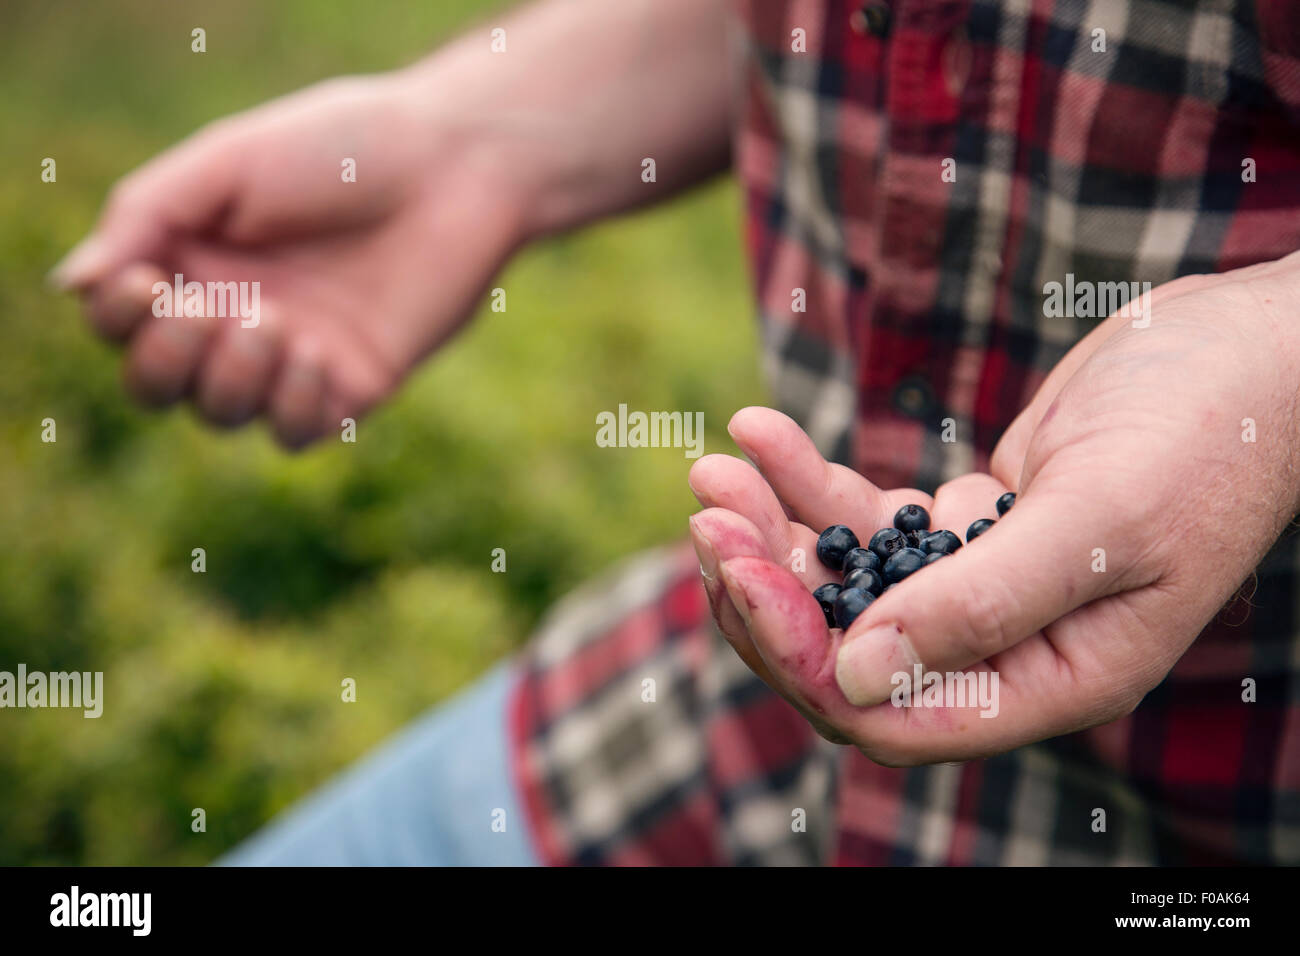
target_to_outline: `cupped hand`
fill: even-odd
[[[511,194],[511,176],[488,151],[471,149],[452,124],[431,123],[432,108],[397,75],[334,80],[210,125],[127,176],[114,187],[96,228],[51,275],[55,285],[82,292],[91,321],[106,337],[126,343],[126,382],[141,401],[160,406],[188,397],[212,422],[235,426],[263,413],[285,445],[299,446],[357,416],[391,393],[418,360],[449,337],[469,315],[491,277],[520,241],[517,198]],[[259,282],[260,316],[255,320],[156,316],[154,286],[180,273],[186,282]]]
[[[728,456],[707,456],[693,467],[690,484],[706,510],[692,518],[692,531],[719,626],[749,667],[803,711],[825,737],[852,743],[879,763],[905,765],[976,758],[1113,720],[1129,712],[1159,682],[1251,572],[1297,511],[1300,479],[1296,384],[1300,353],[1292,317],[1300,300],[1300,256],[1217,276],[1186,277],[1154,291],[1147,321],[1112,316],[1065,357],[997,446],[989,474],[969,474],[941,486],[932,498],[912,489],[881,490],[850,469],[824,461],[795,422],[770,409],[745,408],[732,419],[730,433],[755,467]],[[981,537],[888,590],[845,631],[828,628],[811,589],[839,577],[815,559],[817,530],[842,522],[864,541],[905,503],[920,503],[931,511],[933,528],[949,528],[963,537],[972,520],[994,516],[994,501],[1008,489],[1019,493],[1013,509]],[[917,664],[928,674],[997,673],[996,707],[896,706],[890,699],[900,672],[912,675]]]

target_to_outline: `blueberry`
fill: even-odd
[[[839,627],[847,629],[853,622],[875,599],[874,595],[860,588],[848,588],[841,591],[834,604],[834,614],[835,620]]]
[[[938,559],[949,556],[950,552],[932,552],[927,554],[925,562],[927,565],[935,563]]]
[[[908,542],[908,546],[914,548],[921,549],[921,543],[931,532],[927,530],[914,530],[905,532]]]
[[[891,528],[878,530],[870,540],[868,547],[882,562],[886,562],[893,554],[909,546],[906,535],[902,531]]]
[[[884,568],[884,578],[892,583],[898,583],[925,565],[925,554],[915,548],[906,548],[897,552],[886,561]]]
[[[905,532],[912,531],[921,531],[929,529],[931,519],[927,510],[919,505],[911,504],[904,506],[898,510],[894,517],[894,528]]]
[[[859,546],[858,540],[851,530],[843,525],[834,525],[823,531],[819,537],[816,550],[819,560],[827,567],[836,571],[842,571],[845,554]]]
[[[996,509],[998,517],[1004,516],[1014,504],[1016,500],[1016,493],[1008,492],[998,498],[996,504]]]
[[[930,533],[923,539],[919,549],[928,554],[940,553],[945,554],[954,552],[962,547],[961,539],[954,533],[948,530],[939,530]]]
[[[860,568],[849,572],[843,579],[843,588],[860,588],[878,596],[883,588],[883,582],[879,574],[874,570],[867,568]]]
[[[882,569],[883,563],[875,553],[865,548],[859,547],[853,549],[846,554],[843,563],[843,570],[846,575],[854,570],[867,569],[878,572]]]
[[[991,528],[995,523],[994,519],[979,519],[972,523],[967,530],[966,537],[968,543]]]
[[[827,583],[816,589],[812,594],[823,610],[828,627],[837,627],[834,616],[834,604],[842,589],[839,584]]]

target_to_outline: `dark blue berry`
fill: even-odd
[[[823,531],[819,537],[816,550],[819,560],[827,567],[836,571],[842,571],[845,554],[859,546],[859,541],[851,530],[843,525],[834,525]]]
[[[846,575],[854,570],[867,569],[879,572],[883,565],[881,559],[873,552],[865,548],[859,547],[851,550],[845,555],[843,563],[843,570]]]
[[[869,550],[876,554],[883,564],[895,553],[909,546],[906,535],[902,531],[892,528],[878,530],[872,537],[868,545]]]
[[[967,543],[984,533],[995,524],[994,519],[989,519],[986,518],[977,520],[970,525],[966,534]]]
[[[922,531],[930,528],[930,516],[927,510],[919,505],[910,504],[904,506],[897,511],[894,517],[894,528],[905,532],[912,531]]]
[[[996,509],[998,517],[1004,516],[1014,504],[1016,500],[1016,493],[1008,492],[998,498],[996,504]]]
[[[834,604],[834,617],[838,626],[847,629],[860,614],[867,609],[875,599],[874,595],[860,588],[849,588],[841,591]]]
[[[931,533],[922,540],[919,549],[928,554],[945,554],[954,552],[962,547],[961,539],[954,533],[948,530],[939,530]]]
[[[939,559],[949,556],[950,552],[931,552],[926,555],[926,564],[932,564]]]
[[[837,627],[834,616],[834,604],[842,589],[839,584],[827,583],[814,590],[813,595],[822,608],[828,627]]]
[[[852,571],[844,577],[843,588],[860,588],[878,596],[883,588],[883,581],[877,572],[868,568],[860,568]]]
[[[906,531],[905,534],[908,540],[908,546],[914,548],[920,549],[921,542],[931,533],[927,530],[914,530],[910,531]]]
[[[925,565],[925,554],[915,548],[905,548],[892,555],[886,562],[884,568],[884,578],[891,583],[898,583]]]

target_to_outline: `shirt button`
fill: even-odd
[[[968,78],[972,61],[971,45],[964,29],[958,28],[951,36],[946,44],[942,55],[943,75],[949,95],[955,98],[959,96]]]
[[[891,402],[894,408],[903,415],[915,419],[925,419],[931,416],[936,406],[934,393],[927,382],[919,376],[910,376],[900,380],[893,391]]]
[[[879,38],[883,38],[888,34],[891,20],[891,12],[889,4],[883,0],[873,0],[864,4],[850,15],[850,25],[854,32],[860,35],[870,33]]]

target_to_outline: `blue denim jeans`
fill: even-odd
[[[533,865],[539,863],[530,843],[523,813],[509,770],[507,701],[516,673],[508,661],[448,702],[432,710],[371,755],[276,820],[217,863],[232,866],[352,866]]]

